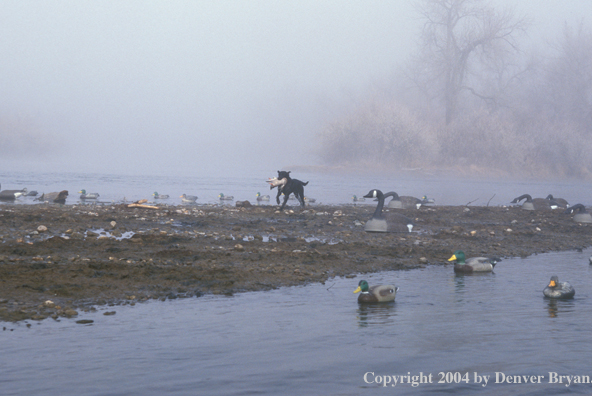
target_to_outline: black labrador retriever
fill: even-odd
[[[280,196],[283,192],[284,196],[284,201],[279,210],[283,210],[288,200],[290,194],[294,193],[294,195],[300,203],[303,208],[305,206],[304,195],[304,188],[302,188],[308,184],[308,182],[303,182],[297,179],[292,179],[289,175],[291,171],[278,171],[278,179],[280,180],[286,178],[286,183],[282,186],[278,186],[278,193],[276,197],[277,204],[280,205]]]

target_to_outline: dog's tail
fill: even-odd
[[[301,183],[304,185],[302,186],[304,186],[308,185],[309,181]]]

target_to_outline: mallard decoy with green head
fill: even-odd
[[[81,194],[80,197],[80,199],[96,199],[99,197],[99,193],[87,193],[85,189],[80,190],[82,191],[77,192]]]
[[[473,257],[466,260],[465,253],[461,250],[457,250],[447,261],[455,261],[454,272],[459,273],[486,272],[491,272],[497,263],[501,261],[501,259],[494,257],[490,258],[484,257]]]
[[[168,199],[169,197],[169,195],[165,194],[159,194],[158,192],[154,192],[153,195],[155,199]]]
[[[400,289],[392,285],[378,285],[370,287],[366,280],[361,280],[358,285],[358,288],[352,293],[361,293],[358,297],[358,303],[369,303],[390,302],[395,300],[396,292]]]

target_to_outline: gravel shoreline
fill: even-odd
[[[303,210],[298,206],[279,212],[276,206],[175,206],[157,205],[157,209],[131,208],[124,204],[55,206],[39,205],[0,205],[0,321],[42,320],[46,318],[76,317],[79,311],[96,309],[99,305],[133,304],[151,299],[195,298],[205,294],[231,294],[318,282],[326,282],[332,278],[388,270],[402,270],[434,265],[452,265],[445,260],[456,250],[461,249],[471,256],[526,257],[530,254],[588,248],[592,244],[591,225],[577,223],[561,211],[527,211],[517,207],[436,206],[410,210],[395,210],[415,220],[416,226],[412,234],[381,234],[364,232],[363,223],[371,217],[375,207],[369,205],[309,206]]]

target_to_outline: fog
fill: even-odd
[[[416,46],[421,22],[411,2],[405,1],[217,1],[17,1],[3,1],[0,16],[0,72],[2,88],[0,100],[0,165],[3,170],[110,172],[201,175],[267,169],[270,174],[281,167],[319,164],[317,134],[324,126],[356,106],[365,93],[393,79],[393,71],[407,59]],[[515,5],[516,12],[529,16],[533,25],[528,34],[534,45],[544,45],[564,24],[592,18],[592,3],[586,0],[545,1],[527,0]],[[495,4],[506,6],[514,2],[501,0]]]

